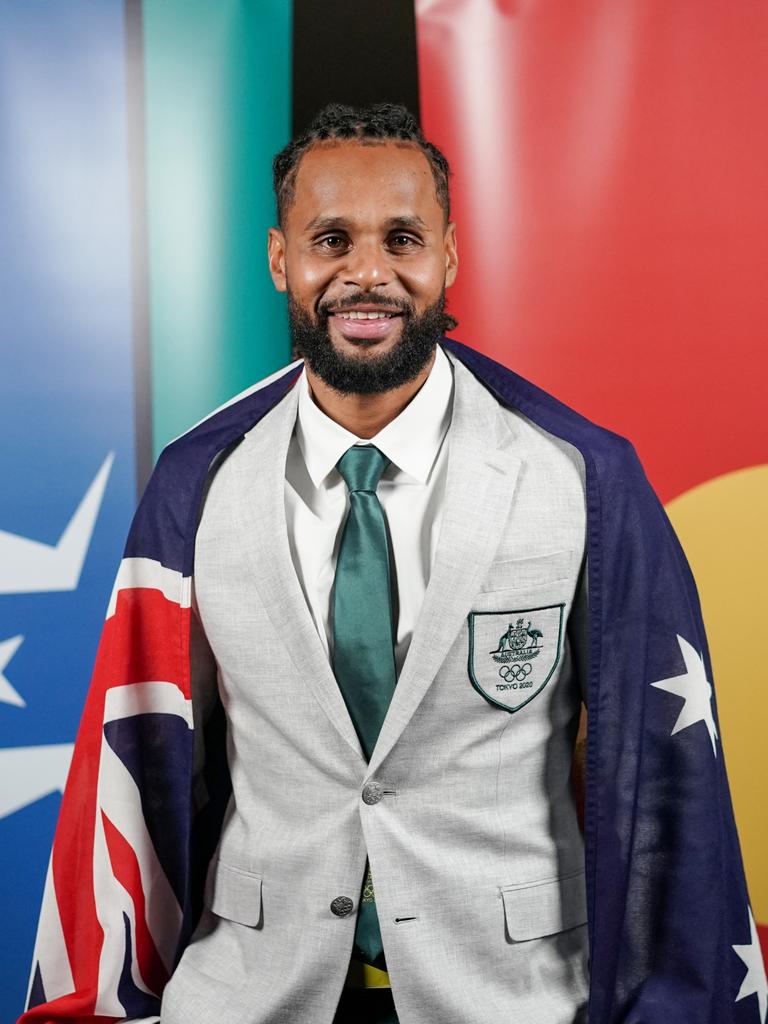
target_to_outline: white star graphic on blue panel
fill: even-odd
[[[24,640],[24,636],[18,635],[7,640],[0,642],[0,701],[20,707],[25,707],[26,703],[4,674],[6,667]]]
[[[0,529],[0,594],[43,593],[73,590],[77,588],[106,489],[115,454],[109,453],[55,545],[46,544],[30,538],[16,535]]]
[[[686,669],[683,674],[654,682],[650,685],[683,698],[685,702],[673,727],[671,735],[699,722],[705,722],[712,744],[713,752],[717,757],[716,742],[718,735],[713,715],[711,700],[712,696],[712,686],[706,677],[706,673],[702,657],[688,641],[677,634],[677,638]]]
[[[760,1024],[765,1024],[768,1007],[768,982],[758,934],[751,908],[748,907],[751,940],[749,944],[736,944],[732,946],[733,950],[741,959],[747,967],[747,972],[742,982],[741,986],[735,1002],[754,994],[757,995]]]

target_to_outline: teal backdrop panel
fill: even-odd
[[[266,232],[275,221],[271,181],[271,158],[291,137],[291,3],[281,0],[145,0],[143,7],[145,82],[149,305],[151,348],[153,443],[155,458],[164,445],[228,398],[285,364],[291,358],[284,297],[274,292],[266,260]]]

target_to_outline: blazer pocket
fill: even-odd
[[[584,868],[576,872],[557,878],[536,882],[505,886],[501,888],[508,941],[517,942],[552,935],[583,924],[587,921],[585,876]]]
[[[263,920],[262,889],[262,879],[260,875],[237,868],[218,860],[211,869],[206,888],[205,901],[210,910],[218,916],[249,927],[261,928]]]
[[[495,561],[481,584],[481,592],[487,593],[503,590],[530,589],[534,587],[547,585],[567,578],[574,558],[574,552],[570,550],[562,550],[557,552],[547,553],[518,559]]]

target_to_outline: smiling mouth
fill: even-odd
[[[339,312],[330,314],[337,318],[347,320],[362,320],[389,319],[401,315],[400,313],[390,312],[371,312],[352,310],[345,312]]]
[[[403,310],[395,305],[388,305],[386,301],[372,302],[358,301],[338,306],[327,308],[326,315],[340,317],[346,319],[365,319],[390,318],[403,315]]]
[[[362,305],[349,308],[336,308],[328,311],[328,319],[345,339],[351,341],[371,341],[384,340],[393,330],[397,321],[404,315],[400,310],[393,308],[382,308],[371,305],[367,306]]]

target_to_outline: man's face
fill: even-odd
[[[270,268],[276,288],[288,291],[290,323],[295,344],[316,374],[340,393],[383,392],[415,378],[429,362],[443,327],[444,290],[455,279],[457,262],[453,223],[446,226],[429,161],[417,146],[380,143],[370,145],[345,141],[315,144],[300,160],[292,202],[285,213],[284,231],[270,230],[269,248]]]

